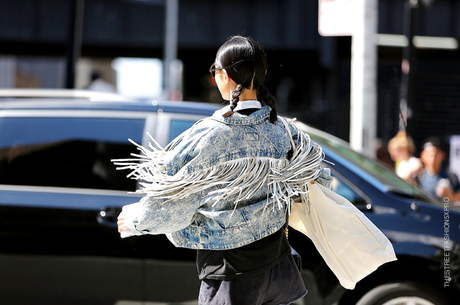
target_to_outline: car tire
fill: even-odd
[[[395,282],[391,283],[388,283],[375,287],[364,295],[355,305],[405,305],[409,304],[420,305],[448,305],[447,300],[442,297],[442,292],[437,290],[431,286],[420,283],[410,282]]]

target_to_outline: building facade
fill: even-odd
[[[321,37],[318,33],[318,0],[237,0],[233,1],[213,0],[180,0],[179,5],[178,28],[178,57],[183,63],[183,100],[222,102],[208,74],[208,68],[212,64],[217,48],[230,36],[240,34],[254,37],[265,47],[269,62],[267,86],[278,99],[280,113],[295,117],[348,141],[350,101],[350,77],[351,37]],[[65,86],[66,62],[72,30],[72,14],[78,1],[84,2],[81,57],[106,71],[106,78],[114,83],[114,77],[108,68],[112,59],[119,57],[135,57],[162,58],[165,35],[165,0],[0,0],[0,51],[0,87],[34,87],[61,88]],[[447,139],[452,135],[460,134],[460,50],[443,48],[415,48],[413,104],[410,121],[412,136],[419,148],[425,137],[435,135]],[[378,48],[378,135],[385,144],[399,129],[402,47],[381,44]],[[426,1],[421,1],[414,18],[414,34],[420,36],[451,37],[460,38],[460,1],[451,0]],[[404,35],[405,3],[400,0],[379,0],[378,34]],[[76,87],[84,87],[89,75],[75,80]]]

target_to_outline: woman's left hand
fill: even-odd
[[[120,233],[123,232],[131,231],[125,223],[125,215],[122,211],[118,217],[117,220],[118,230]]]

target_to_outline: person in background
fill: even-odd
[[[387,167],[390,169],[394,170],[394,164],[393,160],[392,160],[387,148],[382,139],[376,139],[376,158],[381,162]]]
[[[395,171],[398,176],[414,185],[417,184],[416,179],[417,175],[422,169],[422,163],[419,158],[414,157],[415,146],[411,138],[407,136],[406,131],[400,130],[395,137],[390,140],[388,144],[388,151],[390,154],[391,158],[395,163]]]
[[[439,199],[447,198],[452,202],[460,201],[460,186],[458,178],[454,173],[450,172],[447,168],[442,165],[446,157],[446,153],[443,151],[440,139],[436,137],[430,137],[425,141],[421,155],[421,160],[425,166],[419,177],[419,185],[426,193],[434,198]]]

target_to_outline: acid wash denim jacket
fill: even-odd
[[[201,120],[174,140],[163,150],[155,141],[146,148],[139,145],[141,162],[137,159],[115,160],[120,169],[131,169],[131,178],[138,179],[142,187],[138,192],[147,193],[139,202],[124,207],[125,221],[131,232],[121,237],[146,234],[165,234],[175,246],[196,249],[207,249],[222,250],[240,247],[261,239],[281,229],[286,222],[286,216],[293,198],[306,197],[308,192],[307,183],[313,179],[329,188],[332,180],[329,169],[323,169],[320,165],[324,157],[321,148],[304,133],[281,118],[273,125],[269,120],[271,108],[266,106],[248,116],[236,113],[229,117],[222,117],[228,110],[228,106],[215,112],[213,116]]]

